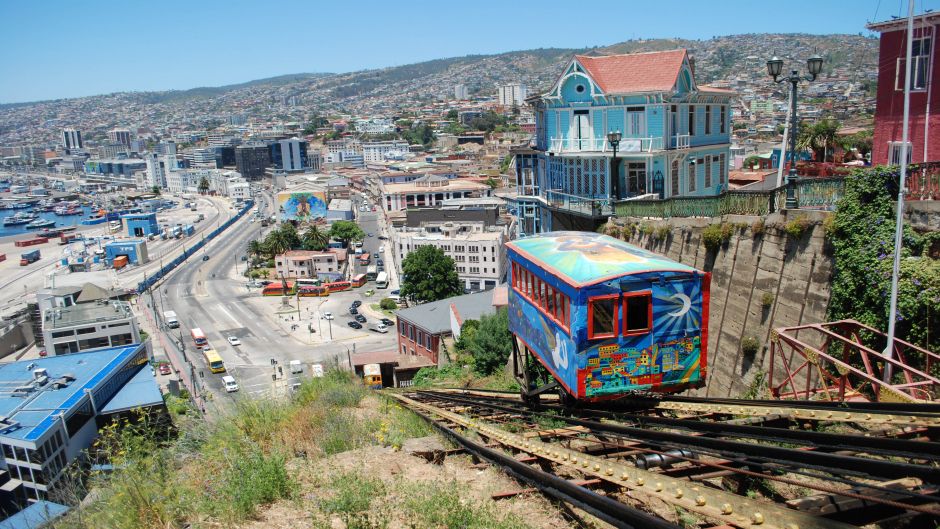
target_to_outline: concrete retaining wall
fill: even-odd
[[[826,248],[822,223],[828,213],[811,211],[790,212],[778,213],[765,218],[748,216],[725,216],[723,222],[736,226],[730,240],[716,252],[707,251],[702,241],[702,230],[714,220],[708,219],[673,219],[665,221],[624,218],[614,219],[619,226],[633,224],[670,228],[664,238],[663,232],[643,234],[636,230],[629,242],[712,273],[708,350],[709,354],[709,380],[699,394],[716,397],[738,397],[746,392],[757,374],[767,371],[771,328],[825,321],[830,292],[831,257]],[[796,240],[787,235],[782,227],[796,216],[803,216],[814,224]],[[752,358],[742,354],[739,342],[746,336],[755,337],[761,344],[761,348]],[[754,234],[751,226],[760,218],[764,223],[764,234]],[[770,305],[764,305],[765,294],[772,298]]]

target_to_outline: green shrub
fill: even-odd
[[[642,223],[639,228],[640,235],[648,236],[654,234],[655,228],[652,224],[646,223]]]
[[[803,215],[799,215],[784,224],[784,230],[788,236],[794,239],[800,239],[811,225],[811,222]]]
[[[657,241],[664,241],[668,238],[671,233],[671,227],[668,225],[662,225],[657,227],[655,233],[654,239]]]
[[[750,336],[746,336],[742,338],[740,346],[743,354],[747,357],[754,357],[760,349],[761,345],[757,338]]]
[[[463,490],[453,483],[436,483],[418,483],[404,486],[401,496],[401,506],[408,515],[414,527],[433,527],[471,529],[521,529],[528,527],[524,520],[491,502],[487,503],[476,501],[467,497]]]
[[[383,298],[380,302],[379,306],[383,310],[390,311],[394,310],[398,308],[398,304],[393,299],[389,298]]]
[[[320,508],[326,512],[344,515],[356,514],[368,511],[374,498],[385,494],[385,486],[379,478],[364,475],[361,471],[351,471],[333,476],[329,483],[332,496],[320,501]]]
[[[295,488],[295,484],[288,476],[285,464],[285,458],[279,453],[264,454],[257,445],[247,444],[235,453],[227,454],[228,460],[218,483],[212,490],[212,495],[205,501],[208,512],[215,512],[221,519],[234,522],[247,519],[254,516],[258,505],[270,503],[278,499],[290,497]]]
[[[763,308],[769,308],[773,304],[774,298],[773,294],[769,292],[763,292],[761,299],[761,304]]]
[[[723,245],[729,241],[733,233],[734,229],[732,225],[725,223],[710,224],[702,231],[702,241],[708,251],[717,251]]]

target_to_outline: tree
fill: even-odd
[[[151,192],[156,195],[160,195],[161,194],[161,190],[159,186],[154,185],[151,189]]]
[[[289,250],[300,247],[301,241],[294,226],[289,223],[284,223],[279,228],[272,231],[265,237],[264,246],[268,255],[275,256],[283,253]]]
[[[359,241],[365,238],[365,234],[361,228],[354,222],[350,221],[335,221],[331,227],[329,233],[330,237],[338,241],[343,242],[343,247],[348,247],[348,244],[352,241]]]
[[[319,226],[314,224],[307,228],[302,237],[302,245],[303,249],[308,250],[321,251],[327,248],[329,241],[329,234],[323,230],[321,230]]]
[[[202,177],[198,185],[198,190],[200,194],[206,194],[208,191],[210,186],[209,183],[208,179],[206,177]]]
[[[479,328],[473,333],[472,338],[469,342],[469,349],[474,359],[474,368],[480,375],[490,375],[501,369],[506,363],[512,351],[512,336],[509,329],[507,308],[503,307],[497,310],[496,314],[481,316],[479,323]]]
[[[752,169],[755,165],[759,166],[761,159],[759,156],[753,155],[746,158],[742,166],[746,169]]]
[[[862,158],[866,158],[871,151],[872,150],[873,134],[872,130],[864,130],[844,137],[841,141],[841,145],[845,151],[849,151],[856,150]]]
[[[422,246],[408,255],[402,262],[402,273],[401,296],[419,303],[435,301],[462,294],[463,290],[453,259],[444,254],[442,250],[433,246]]]
[[[250,255],[260,258],[265,252],[265,247],[263,243],[256,239],[254,239],[248,242],[247,250]]]
[[[485,182],[486,185],[490,187],[490,189],[494,189],[498,187],[499,185],[498,181],[492,177],[489,177]]]
[[[389,298],[383,298],[380,302],[380,309],[389,311],[394,310],[398,308],[398,304],[393,299]]]
[[[445,119],[451,121],[456,121],[458,118],[458,111],[454,109],[452,109],[447,112],[445,116]]]
[[[836,139],[838,131],[841,126],[836,120],[830,118],[826,118],[814,124],[802,127],[797,139],[797,150],[813,150],[813,160],[824,162],[828,160],[836,144]]]
[[[401,134],[402,138],[409,142],[409,144],[420,144],[427,148],[434,142],[435,138],[433,130],[428,126],[424,124],[420,124],[407,130],[403,130]]]

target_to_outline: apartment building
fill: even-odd
[[[137,320],[128,302],[120,301],[100,300],[93,303],[81,303],[66,307],[57,307],[46,309],[43,314],[42,323],[43,342],[49,354],[60,355],[76,353],[95,349],[133,344],[141,341]]]
[[[440,249],[455,261],[458,276],[466,289],[470,291],[489,290],[499,284],[504,275],[505,263],[505,254],[503,246],[507,239],[506,228],[502,226],[487,226],[485,222],[438,222],[424,222],[419,228],[405,227],[396,230],[393,236],[396,264],[400,268],[403,261],[410,253],[423,246],[431,245]]]
[[[406,141],[392,140],[394,141],[370,142],[362,142],[361,146],[363,158],[366,163],[379,162],[385,161],[389,157],[400,157],[409,153],[409,145]]]
[[[395,132],[396,128],[392,119],[388,118],[371,118],[369,119],[360,119],[355,122],[355,129],[357,132],[369,135],[375,135]]]
[[[511,83],[509,84],[498,86],[498,100],[500,105],[509,107],[514,106],[522,106],[527,96],[527,88],[525,84],[517,83]]]
[[[277,278],[293,279],[304,278],[317,278],[320,273],[334,274],[338,272],[342,272],[341,265],[337,252],[327,251],[291,250],[275,257],[275,272]]]
[[[406,183],[389,184],[381,183],[380,188],[382,195],[382,207],[389,212],[400,211],[413,207],[437,206],[446,200],[457,198],[477,198],[493,196],[490,186],[461,178],[451,179],[437,175],[429,174]]]
[[[131,132],[127,129],[113,129],[107,132],[110,144],[120,144],[126,147],[130,147],[131,143]]]

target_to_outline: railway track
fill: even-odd
[[[803,403],[784,407],[780,401],[739,401],[731,399],[640,398],[614,405],[567,408],[552,400],[532,407],[511,394],[470,390],[438,390],[392,394],[401,403],[427,419],[464,450],[499,467],[557,499],[571,503],[616,527],[676,527],[675,523],[650,513],[686,510],[702,520],[699,526],[764,527],[799,529],[831,527],[848,528],[891,520],[895,527],[935,527],[940,521],[940,411],[934,406]]]

